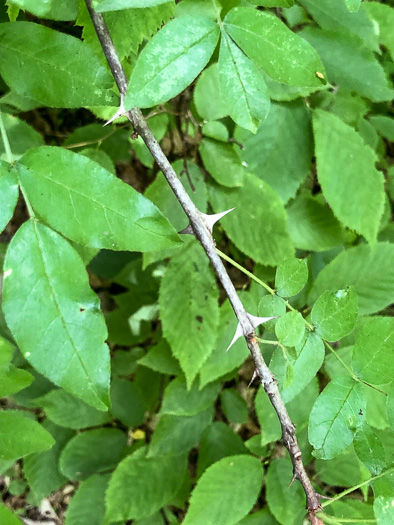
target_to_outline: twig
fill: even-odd
[[[277,382],[264,360],[255,337],[254,328],[218,254],[211,234],[201,217],[200,213],[188,195],[154,136],[148,126],[139,108],[132,108],[127,115],[136,132],[141,136],[189,219],[191,225],[195,235],[202,245],[229,299],[243,332],[247,345],[252,356],[257,373],[264,388],[279,418],[282,429],[282,438],[285,446],[289,452],[293,467],[294,478],[300,480],[306,495],[306,506],[309,518],[313,525],[323,525],[322,521],[314,514],[322,508],[318,497],[305,470],[295,432],[295,427],[289,416],[284,403],[279,393]],[[103,16],[92,9],[91,0],[85,0],[89,12],[98,37],[122,98],[126,92],[128,82],[118,57]]]

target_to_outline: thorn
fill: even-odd
[[[187,227],[182,230],[177,233],[179,234],[188,234],[195,235],[195,234],[190,223],[189,223]]]
[[[108,125],[118,118],[122,116],[127,112],[124,106],[123,101],[123,97],[121,97],[121,102],[119,107],[115,114],[104,124],[104,127]]]
[[[333,500],[335,498],[333,498],[319,494],[320,493],[315,492],[315,496],[321,499],[329,500]]]
[[[217,214],[213,214],[209,215],[201,212],[199,212],[201,218],[207,228],[210,232],[212,234],[214,224],[220,220],[224,216],[228,213],[234,210],[236,208],[233,208]],[[189,221],[188,226],[182,230],[177,233],[181,234],[188,234],[195,235],[190,223]]]
[[[234,210],[236,208],[232,208],[227,210],[226,211],[215,214],[208,215],[208,214],[201,213],[202,219],[206,226],[212,235],[212,233],[214,224],[219,221],[222,217]]]
[[[247,313],[247,315],[253,327],[253,328],[257,328],[258,326],[262,324],[278,317],[279,316],[269,317],[257,317]],[[242,328],[239,322],[238,322],[236,330],[233,338],[231,342],[226,351],[227,352],[231,347],[240,337],[244,335],[243,332]]]
[[[262,324],[274,319],[278,318],[280,316],[266,317],[257,317],[250,314],[248,314],[248,316],[254,328],[256,328]]]
[[[233,338],[231,342],[227,348],[226,351],[227,352],[231,347],[239,338],[243,336],[243,331],[241,326],[239,322],[238,322],[236,330]]]
[[[293,483],[296,478],[296,473],[294,473],[291,481],[289,485],[289,489],[291,487]]]
[[[248,388],[250,388],[250,387],[253,382],[258,376],[257,372],[258,371],[254,370],[252,377],[248,385]]]

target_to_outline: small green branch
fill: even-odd
[[[340,518],[322,513],[320,514],[321,513],[317,514],[318,517],[323,519],[325,524],[326,523],[332,525],[339,525],[347,523],[355,523],[359,524],[360,522],[360,518],[355,519],[349,518]],[[374,519],[364,519],[363,518],[362,523],[372,523],[376,524],[378,522]]]
[[[364,486],[369,484],[374,481],[394,472],[394,467],[391,467],[391,468],[380,474],[365,481],[346,490],[335,496],[329,500],[325,501],[322,505],[322,507],[325,507],[341,499],[348,494]]]
[[[272,295],[274,296],[276,295],[275,290],[268,285],[253,274],[240,265],[238,263],[216,248],[217,253],[225,260],[245,274],[264,288]],[[298,311],[286,300],[284,300],[287,308],[292,311]],[[314,327],[309,322],[304,319],[304,321],[309,330],[313,331]]]
[[[3,120],[1,110],[0,112],[0,130],[7,158],[7,160],[11,165],[14,161],[14,158],[11,149],[10,145],[6,131]]]
[[[219,254],[221,258],[225,260],[238,269],[253,280],[259,284],[268,291],[271,295],[275,295],[275,290],[273,289],[268,285],[262,281],[252,273],[247,270],[225,254],[218,249],[216,248],[217,253]]]

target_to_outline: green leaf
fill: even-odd
[[[47,417],[55,423],[60,426],[73,429],[79,429],[93,426],[97,426],[107,422],[110,420],[109,414],[96,409],[88,405],[81,400],[61,389],[54,389],[44,396],[35,401],[46,413]]]
[[[22,412],[14,410],[9,410],[0,412],[0,460],[16,460],[33,453],[49,449],[54,445],[55,441],[49,432],[40,424],[30,417],[28,417]]]
[[[305,497],[300,485],[293,483],[290,488],[292,466],[290,460],[286,458],[280,458],[272,461],[269,466],[266,478],[266,492],[267,502],[270,510],[275,517],[281,524],[292,525],[297,525],[302,522],[302,519],[305,514]]]
[[[0,398],[11,395],[28,387],[32,382],[34,378],[30,373],[14,366],[11,362],[15,349],[10,342],[0,336]]]
[[[185,16],[173,20],[163,27],[148,43],[140,54],[129,82],[129,87],[124,102],[126,110],[135,106],[144,108],[163,103],[180,93],[195,79],[208,62],[216,46],[219,36],[219,28],[217,24],[207,18],[196,16]]]
[[[198,445],[203,431],[212,422],[213,412],[213,405],[207,409],[192,416],[177,416],[165,414],[161,416],[154,433],[150,445],[148,455],[150,457],[171,454],[182,454],[190,451],[190,449]]]
[[[78,434],[69,441],[61,453],[59,464],[61,472],[69,479],[74,480],[82,480],[88,477],[92,474],[104,472],[115,467],[122,457],[123,452],[127,444],[127,435],[118,429],[110,428],[100,428],[98,429],[88,430]]]
[[[287,28],[288,27],[273,14],[245,7],[233,8],[224,19],[224,28],[251,60],[275,80],[283,83],[301,87],[306,86],[321,86],[321,81],[316,75],[317,71],[324,76],[324,68],[315,50],[304,40]]]
[[[279,7],[288,8],[294,5],[294,0],[250,0],[250,3],[254,5],[268,7],[268,8],[275,7]]]
[[[10,525],[21,525],[21,522],[18,516],[15,514],[7,507],[2,503],[0,503],[0,521],[5,524]]]
[[[221,97],[217,97],[217,95],[220,91],[219,78],[219,65],[216,63],[203,70],[197,81],[193,94],[193,98],[197,111],[201,118],[207,121],[213,121],[228,116],[228,108],[225,100]]]
[[[388,243],[378,243],[373,247],[362,244],[342,252],[321,271],[314,283],[308,299],[308,304],[313,304],[320,294],[327,290],[332,292],[349,286],[353,286],[357,294],[358,299],[359,315],[363,315],[377,312],[392,303],[394,292],[394,268],[392,264],[394,256],[394,246]]]
[[[215,121],[211,121],[203,124],[202,130],[202,134],[207,137],[212,138],[219,141],[227,143],[229,140],[229,132],[226,126],[221,122]]]
[[[153,202],[160,210],[174,227],[177,231],[183,229],[187,224],[187,218],[184,211],[163,175],[159,172],[155,179],[145,192],[145,196]],[[188,194],[199,210],[204,213],[207,211],[207,195],[206,184],[204,180],[204,174],[200,167],[188,159],[186,166],[188,171],[189,179],[184,172],[184,164],[182,160],[177,160],[172,165],[176,173],[181,180]]]
[[[374,51],[379,51],[376,30],[371,20],[365,11],[356,9],[357,13],[350,13],[344,0],[300,0],[300,4],[306,8],[322,29],[338,31],[347,34],[351,33],[357,36],[368,47]],[[360,0],[356,0],[356,3],[360,4]],[[349,0],[354,3],[355,0]]]
[[[205,167],[212,177],[220,184],[227,187],[237,187],[242,186],[245,171],[238,154],[235,145],[227,144],[214,140],[208,138],[204,138],[199,145],[199,152]]]
[[[324,346],[323,342],[319,336],[311,331],[296,348],[297,357],[294,359],[291,355],[287,355],[285,359],[282,349],[278,348],[275,350],[270,363],[270,368],[277,379],[283,401],[287,403],[296,397],[310,382],[316,375],[323,363],[325,355]],[[287,381],[287,369],[290,365],[293,370],[293,377],[291,381]]]
[[[85,525],[89,522],[89,525],[102,525],[104,520],[105,512],[105,494],[109,480],[109,474],[105,475],[93,475],[81,483],[78,487],[67,508],[65,516],[65,525]]]
[[[325,197],[338,219],[346,226],[355,230],[370,242],[375,242],[378,231],[379,223],[383,212],[384,196],[384,181],[383,174],[375,169],[377,158],[372,149],[367,146],[357,132],[334,115],[320,110],[316,110],[313,121],[316,146],[317,168],[318,179]],[[357,202],[357,206],[352,206],[351,202]]]
[[[336,218],[328,206],[324,203],[320,199],[307,194],[301,194],[295,199],[287,209],[289,233],[296,247],[300,249],[319,252],[328,250],[338,245],[345,243],[352,233],[346,233],[344,228]]]
[[[380,135],[390,141],[394,141],[394,119],[387,116],[381,115],[372,115],[369,119],[370,122]]]
[[[249,512],[255,503],[260,492],[263,478],[263,470],[259,459],[244,455],[225,457],[209,467],[200,478],[191,496],[189,509],[184,520],[184,525],[192,525],[220,523],[222,525],[234,525]]]
[[[269,511],[268,507],[264,509],[253,513],[248,515],[244,519],[237,523],[237,525],[278,525],[278,523]]]
[[[296,101],[291,103],[272,103],[267,118],[258,128],[256,135],[239,128],[235,129],[235,137],[244,147],[240,153],[241,159],[246,164],[247,170],[266,182],[275,190],[284,202],[294,197],[300,185],[310,173],[313,150],[310,112],[303,101]]]
[[[231,423],[235,423],[244,424],[248,422],[249,416],[249,411],[248,406],[244,398],[240,394],[237,390],[233,389],[226,389],[221,392],[220,397],[223,411],[226,417]]]
[[[295,311],[290,311],[278,319],[275,325],[275,333],[280,343],[286,346],[293,347],[300,344],[304,337],[305,329],[305,324],[304,320],[302,316],[299,312]]]
[[[146,8],[157,5],[164,4],[170,0],[93,0],[92,5],[95,10],[99,12],[113,11],[117,10],[121,10],[129,8]]]
[[[318,298],[312,309],[311,316],[312,322],[316,328],[316,333],[324,339],[331,341],[336,341],[348,335],[353,329],[356,323],[358,310],[357,305],[357,295],[352,287],[351,288],[339,290],[334,293],[326,291]]]
[[[378,23],[379,28],[378,37],[379,43],[387,48],[393,60],[394,58],[394,35],[392,29],[394,22],[394,10],[392,6],[383,4],[376,1],[371,1],[363,3],[363,7],[372,19]]]
[[[317,51],[322,60],[327,71],[328,80],[332,83],[338,84],[341,88],[356,92],[361,96],[376,102],[391,100],[393,96],[393,91],[390,87],[383,68],[376,58],[373,52],[361,45],[359,38],[350,34],[344,34],[332,31],[325,31],[314,28],[307,28],[300,32],[301,36],[307,40]]]
[[[111,385],[111,412],[113,417],[120,420],[125,425],[128,427],[135,427],[143,423],[145,418],[146,406],[143,398],[138,388],[133,381],[119,378],[113,378]]]
[[[207,426],[202,435],[199,451],[197,469],[197,477],[199,478],[206,469],[207,467],[225,457],[237,454],[249,454],[240,436],[233,431],[229,426],[222,422],[215,422]]]
[[[23,470],[33,497],[37,506],[46,497],[53,492],[57,490],[67,482],[67,479],[60,473],[58,464],[61,451],[67,442],[75,433],[71,430],[67,430],[60,427],[48,420],[44,420],[43,427],[53,436],[55,443],[53,447],[49,450],[38,452],[31,454],[24,459],[23,466]]]
[[[109,90],[113,85],[113,81],[109,73],[89,47],[76,38],[35,23],[18,21],[13,23],[5,23],[0,25],[0,72],[6,82],[17,94],[27,96],[35,99],[41,104],[53,107],[62,107],[66,108],[92,105],[112,105],[116,100],[115,94]]]
[[[386,465],[386,454],[382,443],[375,431],[365,422],[358,430],[354,439],[354,448],[360,460],[368,469],[372,475],[379,475]]]
[[[166,3],[152,7],[140,8],[120,8],[120,10],[106,12],[105,16],[105,20],[119,58],[122,62],[125,57],[130,57],[130,61],[134,64],[135,60],[134,54],[137,54],[140,46],[144,40],[148,40],[161,28],[163,23],[165,23],[173,16],[174,8],[174,1],[165,0]],[[76,22],[76,26],[83,26],[82,38],[94,51],[96,55],[104,57],[100,43],[86,7],[83,3],[80,3],[80,8],[78,18]],[[107,120],[114,114],[115,110],[113,109],[111,114],[104,119]],[[130,32],[130,26],[134,28]]]
[[[243,338],[238,339],[231,348],[231,351],[225,352],[235,332],[237,324],[237,320],[229,301],[225,301],[220,308],[220,319],[218,329],[218,335],[216,344],[212,352],[202,365],[200,372],[200,387],[203,387],[209,383],[218,379],[241,366],[249,354],[248,348]]]
[[[218,293],[216,283],[209,266],[209,261],[202,249],[196,242],[172,257],[161,283],[159,300],[163,333],[170,345],[174,355],[178,360],[186,377],[187,387],[190,388],[193,381],[204,362],[212,352],[216,341],[219,318]]]
[[[110,480],[106,496],[107,518],[110,522],[141,518],[152,514],[170,501],[180,489],[186,467],[185,456],[157,456],[153,458],[145,457],[145,449],[141,449],[124,459],[118,466]]]
[[[27,151],[30,148],[44,145],[44,141],[41,134],[23,120],[7,113],[2,113],[2,118],[4,126],[9,142],[13,158],[17,159]],[[4,160],[8,160],[4,147],[3,141],[0,141],[0,155]],[[4,173],[4,165],[1,163],[0,173]],[[12,170],[11,166],[6,165],[7,168],[7,172]]]
[[[358,484],[364,480],[369,478],[370,474],[360,461],[354,450],[353,444],[335,458],[330,460],[318,459],[315,462],[317,471],[319,472],[319,477],[323,483],[334,486],[347,487]]]
[[[359,9],[362,0],[344,0],[347,8],[350,12],[357,12]]]
[[[388,364],[393,362],[394,356],[394,317],[377,317],[372,319],[367,324],[362,327],[357,336],[356,343],[354,347],[352,365],[356,374],[365,381],[374,384],[384,384],[392,381],[392,371]]]
[[[100,310],[98,298],[89,287],[87,275],[82,261],[66,240],[51,230],[34,220],[30,220],[22,225],[10,243],[4,264],[3,310],[6,321],[26,359],[41,373],[56,384],[100,410],[106,410],[109,403],[109,350],[104,342],[107,336],[106,326]]]
[[[276,265],[284,259],[293,255],[293,247],[287,231],[286,216],[281,200],[274,190],[269,185],[252,174],[245,173],[243,188],[229,189],[213,185],[209,186],[209,198],[213,208],[216,213],[236,206],[236,209],[221,220],[221,224],[227,235],[242,252],[253,258],[256,262],[267,265]]]
[[[214,404],[220,390],[220,386],[219,382],[213,383],[199,390],[197,382],[194,382],[190,390],[187,390],[186,383],[182,377],[178,377],[168,385],[164,393],[160,414],[169,414],[181,416],[192,416],[206,409]]]
[[[391,428],[394,432],[394,380],[391,384],[387,393],[387,400],[386,404],[387,416]]]
[[[161,339],[158,344],[149,349],[148,353],[137,362],[140,364],[166,375],[180,375],[182,372],[176,359],[172,354],[169,346],[165,339]]]
[[[282,297],[291,297],[298,294],[304,287],[308,278],[308,269],[305,259],[289,258],[279,264],[276,271],[275,280],[275,285],[278,295]]]
[[[51,20],[68,21],[72,21],[76,19],[78,14],[78,0],[68,0],[60,3],[56,0],[12,0],[11,4],[19,7],[19,8],[27,11],[39,18],[47,18]]]
[[[374,506],[374,513],[377,520],[377,525],[391,525],[394,520],[394,496],[386,497],[382,496],[378,496],[374,501],[373,508]]]
[[[18,181],[15,173],[7,163],[1,160],[0,161],[0,233],[2,232],[12,217],[18,198]]]
[[[85,157],[62,148],[50,147],[42,147],[29,152],[21,160],[22,164],[18,168],[21,184],[36,214],[67,237],[83,245],[98,248],[105,248],[114,250],[151,251],[179,244],[179,238],[172,227],[152,203],[130,186],[124,183],[96,163]]]
[[[261,445],[265,445],[272,442],[280,440],[281,436],[281,426],[277,415],[268,397],[263,388],[259,388],[254,401],[255,409],[261,430]]]
[[[360,383],[356,382],[351,378],[346,376],[340,376],[329,383],[317,399],[311,411],[309,425],[309,440],[315,449],[314,456],[323,459],[329,459],[333,458],[343,451],[353,441],[356,430],[363,424],[366,408],[366,402],[363,387]]]
[[[229,36],[223,30],[220,48],[219,61],[219,74],[220,90],[231,117],[238,125],[255,133],[257,129],[259,122],[266,118],[269,110],[270,104],[267,88],[261,71],[233,42]]]

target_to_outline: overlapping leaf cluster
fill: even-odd
[[[203,249],[194,238],[175,233],[187,225],[184,213],[140,138],[135,139],[126,123],[101,124],[116,112],[120,101],[83,1],[8,0],[0,12],[0,69],[1,81],[0,204],[2,308],[0,335],[0,471],[8,482],[3,498],[21,494],[35,506],[71,481],[75,489],[66,512],[65,525],[125,523],[129,519],[140,525],[169,523],[241,525],[264,524],[301,525],[305,516],[305,498],[300,484],[289,487],[293,466],[282,451],[280,422],[263,389],[246,388],[253,373],[245,342],[239,340],[225,353],[237,325],[230,303],[222,296]],[[394,231],[392,217],[394,172],[389,160],[394,123],[391,113],[394,9],[383,2],[348,0],[180,0],[92,0],[93,8],[103,13],[130,83],[123,102],[126,109],[141,107],[185,187],[201,213],[216,213],[235,207],[215,228],[216,245],[239,270],[230,270],[248,313],[279,318],[264,324],[260,335],[262,352],[279,383],[280,391],[296,428],[305,463],[318,492],[333,497],[343,488],[354,487],[355,498],[328,500],[327,523],[371,521],[383,525],[393,522],[394,340]],[[11,525],[20,521],[6,506],[0,506],[0,521]],[[78,115],[77,109],[86,107],[84,124],[63,124]]]

